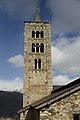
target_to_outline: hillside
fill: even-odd
[[[13,117],[17,115],[17,111],[21,108],[22,108],[22,106],[23,100],[22,102],[23,98],[23,94],[18,92],[12,92],[0,91],[0,117],[4,117],[8,116],[9,117]]]

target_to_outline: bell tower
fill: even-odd
[[[38,13],[38,11],[37,9],[35,13],[34,20],[32,21],[25,21],[24,24],[24,78],[23,95],[23,107],[24,107],[31,104],[32,103],[50,94],[52,90],[52,72],[51,55],[51,27],[50,22],[42,22]]]

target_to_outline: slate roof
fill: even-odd
[[[49,95],[31,104],[30,105],[23,108],[18,111],[18,113],[20,113],[27,110],[28,109],[30,109],[32,107],[36,109],[41,109],[50,105],[53,103],[54,103],[62,99],[63,98],[67,97],[65,96],[69,96],[69,95],[74,93],[75,92],[80,90],[80,78],[78,79],[77,79],[70,83],[64,86],[63,86],[60,88],[56,90],[52,91],[53,92]]]
[[[53,85],[53,91],[58,89],[62,87],[63,86],[65,85]]]

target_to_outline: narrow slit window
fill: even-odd
[[[40,52],[44,52],[44,45],[45,44],[41,43],[40,50]]]
[[[42,30],[41,32],[41,38],[45,37],[44,36],[44,34]]]
[[[32,43],[32,52],[35,52],[35,45],[36,44]]]
[[[39,52],[39,44],[37,42],[36,47],[36,52]]]
[[[35,59],[35,69],[37,69],[37,59]]]
[[[35,59],[35,69],[41,69],[41,59]]]
[[[39,31],[36,31],[36,38],[39,38]]]
[[[36,37],[35,36],[35,31],[32,31],[32,38]]]
[[[41,59],[38,59],[38,68],[41,69]]]

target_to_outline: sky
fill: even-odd
[[[53,76],[52,81],[53,85],[63,85],[68,83],[80,77],[80,0],[0,0],[0,90],[4,90],[4,89],[8,90],[12,90],[21,89],[23,85],[23,76],[24,70],[23,66],[24,62],[23,56],[24,50],[23,51],[24,45],[24,35],[23,37],[24,31],[24,21],[29,21],[33,20],[36,8],[40,9],[39,10],[39,13],[42,21],[50,21],[51,23],[51,32],[52,30],[51,44],[52,70]]]

